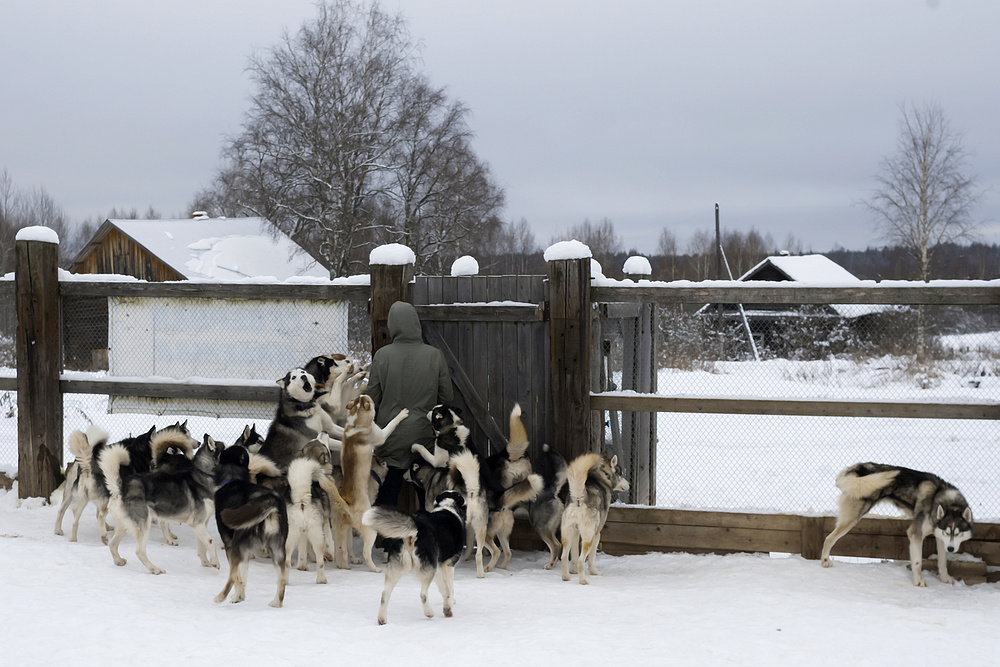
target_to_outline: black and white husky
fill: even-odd
[[[162,528],[169,521],[189,524],[197,540],[197,551],[203,566],[220,567],[215,548],[208,535],[208,522],[212,515],[215,474],[221,448],[208,436],[196,453],[194,449],[199,443],[188,435],[186,428],[172,427],[155,432],[150,440],[156,467],[146,473],[123,474],[130,464],[131,453],[121,444],[110,445],[100,459],[100,467],[109,491],[109,511],[115,521],[116,529],[109,546],[115,565],[123,566],[127,561],[119,555],[118,547],[127,532],[133,534],[136,540],[136,555],[152,574],[162,574],[164,570],[154,565],[147,557],[146,549],[152,522],[159,519]]]
[[[552,569],[561,552],[560,530],[561,520],[565,505],[561,495],[567,480],[567,463],[564,457],[552,449],[547,443],[542,446],[543,455],[538,466],[539,473],[544,481],[542,489],[528,507],[529,520],[532,527],[549,549],[549,559],[543,569]]]
[[[837,476],[835,484],[842,491],[836,525],[824,542],[821,562],[824,567],[831,567],[830,552],[840,538],[851,530],[874,505],[883,500],[890,502],[913,519],[907,531],[913,582],[917,586],[927,586],[922,574],[922,546],[925,538],[933,533],[936,542],[939,575],[942,582],[953,583],[954,579],[947,573],[947,554],[956,552],[964,541],[972,536],[972,512],[967,502],[957,488],[933,474],[895,466],[868,462],[856,464],[845,469]]]
[[[569,495],[561,520],[562,578],[565,582],[570,579],[569,562],[571,555],[578,553],[576,564],[580,584],[587,584],[584,568],[589,567],[590,575],[599,575],[595,565],[595,557],[614,491],[628,491],[629,485],[618,465],[617,456],[608,457],[607,453],[584,453],[570,462],[567,469],[567,480]]]
[[[383,537],[396,539],[386,540],[388,561],[378,615],[378,623],[383,626],[387,621],[387,608],[392,591],[402,576],[413,570],[421,582],[420,596],[425,617],[432,618],[434,614],[428,602],[428,592],[431,581],[435,581],[443,598],[443,614],[451,618],[454,601],[454,567],[462,553],[465,542],[465,511],[463,496],[455,491],[445,491],[436,498],[433,510],[429,512],[421,510],[412,515],[408,515],[392,507],[378,506],[367,511],[363,517],[363,523],[375,529]]]
[[[316,394],[317,403],[324,413],[324,429],[334,438],[341,440],[347,417],[347,404],[360,396],[367,389],[368,383],[367,374],[359,369],[355,362],[340,353],[316,356],[302,368],[314,377],[317,389]]]
[[[285,548],[289,531],[286,502],[278,492],[249,482],[249,453],[241,446],[232,446],[222,452],[217,475],[218,488],[215,494],[215,511],[218,529],[224,546],[229,564],[229,575],[223,589],[215,598],[216,603],[223,602],[234,588],[232,603],[243,602],[245,598],[249,561],[256,551],[270,553],[277,575],[277,588],[275,596],[268,605],[281,608],[288,579],[289,565]]]
[[[276,382],[282,387],[275,416],[270,425],[264,441],[258,453],[266,457],[285,470],[297,453],[324,430],[323,411],[315,404],[316,387],[314,377],[300,367],[289,372]]]

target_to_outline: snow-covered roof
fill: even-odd
[[[178,273],[189,279],[230,280],[243,278],[271,276],[280,281],[295,277],[329,278],[329,272],[286,235],[274,229],[273,225],[262,217],[161,220],[109,220],[105,223],[112,225]]]
[[[753,281],[755,276],[768,266],[772,266],[791,281],[811,286],[848,287],[856,286],[861,281],[846,269],[824,255],[818,254],[796,256],[788,255],[769,256],[742,275],[738,281]],[[886,310],[885,305],[830,304],[830,307],[843,317],[856,317]]]
[[[783,255],[767,257],[740,277],[740,281],[753,280],[752,276],[768,265],[772,265],[792,281],[823,285],[843,284],[847,286],[852,286],[860,280],[837,263],[822,254],[812,254],[799,256]]]

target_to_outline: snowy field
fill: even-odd
[[[314,572],[293,571],[282,610],[266,606],[274,594],[274,572],[268,561],[251,563],[246,602],[236,605],[211,601],[225,583],[226,571],[200,567],[189,528],[177,528],[181,546],[167,547],[156,530],[150,541],[149,556],[167,572],[155,577],[137,562],[129,538],[121,545],[128,564],[115,568],[107,547],[100,543],[92,511],[82,519],[78,544],[52,534],[56,509],[34,498],[17,507],[16,492],[0,492],[0,615],[2,663],[7,665],[116,664],[255,665],[352,665],[386,661],[404,665],[438,665],[449,662],[484,659],[519,665],[765,665],[770,666],[991,664],[1000,653],[1000,585],[943,585],[932,572],[926,589],[913,587],[903,563],[839,563],[825,570],[816,561],[751,555],[654,554],[622,557],[597,556],[603,574],[585,586],[561,581],[558,571],[544,571],[541,553],[517,552],[510,568],[477,580],[471,560],[457,568],[455,616],[442,618],[440,596],[433,586],[429,597],[437,617],[422,617],[415,578],[404,578],[393,593],[386,627],[375,622],[384,577],[356,567],[349,571],[328,569],[329,584],[316,586]]]

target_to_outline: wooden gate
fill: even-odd
[[[545,276],[418,276],[411,285],[411,299],[421,319],[425,341],[441,349],[448,360],[456,390],[456,403],[462,410],[475,442],[491,454],[504,446],[509,434],[509,414],[515,403],[521,405],[522,417],[531,441],[531,454],[539,452],[542,443],[551,441],[548,399],[549,339],[544,313]]]

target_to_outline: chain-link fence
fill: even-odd
[[[945,306],[825,305],[757,308],[660,306],[655,316],[656,354],[652,394],[696,399],[695,406],[716,400],[791,401],[909,405],[912,414],[935,414],[935,418],[844,417],[684,412],[654,412],[650,502],[658,507],[826,514],[836,510],[835,477],[846,465],[871,460],[933,472],[961,488],[979,520],[1000,518],[1000,490],[994,482],[1000,465],[1000,429],[993,419],[947,419],[937,406],[997,404],[1000,400],[1000,306]],[[627,338],[640,328],[618,325],[604,343],[610,383],[603,390],[632,389],[626,377],[640,375],[634,353],[640,346]],[[616,447],[625,454],[626,469],[644,466],[640,430]],[[606,413],[605,442],[631,435],[622,426],[633,414]]]
[[[63,378],[71,380],[113,380],[272,387],[290,370],[321,354],[342,353],[366,365],[370,362],[371,330],[365,291],[353,290],[336,299],[180,297],[61,296]],[[205,432],[226,443],[235,440],[247,424],[264,434],[273,418],[276,404],[270,401],[219,400],[186,398],[182,392],[170,398],[63,393],[64,433],[98,424],[116,440],[185,419],[192,433],[200,439]],[[0,470],[11,472],[17,469],[17,399],[15,391],[0,391]],[[15,377],[13,322],[8,337],[6,311],[13,315],[13,295],[7,300],[0,288],[0,377]],[[67,449],[63,461],[73,460]]]

